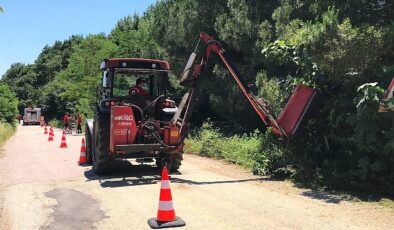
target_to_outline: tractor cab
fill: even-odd
[[[103,110],[107,110],[112,105],[132,104],[134,113],[137,120],[141,120],[141,116],[145,116],[145,118],[153,118],[157,120],[170,120],[177,110],[175,102],[167,98],[168,75],[171,71],[168,62],[160,60],[133,58],[116,58],[106,60],[101,64],[102,74],[102,78],[101,101],[100,106]]]

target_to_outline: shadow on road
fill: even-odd
[[[347,192],[329,191],[323,191],[312,190],[308,191],[305,191],[301,193],[301,195],[314,199],[320,200],[326,202],[326,203],[337,204],[341,203],[343,201],[353,201],[376,202],[380,202],[384,200],[391,200],[391,203],[394,199],[394,197],[376,194],[360,193],[361,192],[356,193],[352,193],[348,191]]]
[[[271,179],[267,178],[254,178],[248,179],[230,180],[212,181],[195,181],[191,180],[172,177],[171,179],[171,183],[178,183],[194,185],[201,185],[220,184],[241,183],[255,181],[272,181]]]
[[[96,180],[100,183],[101,187],[118,187],[131,186],[142,185],[155,184],[160,183],[161,179],[161,173],[158,167],[154,165],[134,165],[128,161],[123,161],[117,162],[114,166],[114,172],[110,174],[104,176],[98,175],[94,173],[93,169],[83,172],[88,181],[92,181]],[[178,176],[183,174],[178,171],[170,173],[170,179],[171,183],[185,184],[194,185],[207,185],[220,184],[237,183],[241,183],[255,181],[272,181],[275,179],[267,178],[254,178],[231,180],[198,181],[187,179],[181,178]]]
[[[311,190],[313,191],[305,191],[301,193],[304,197],[305,196],[315,199],[325,201],[323,202],[334,204],[338,204],[342,201],[346,200],[346,198],[342,196],[333,194],[326,193],[328,192],[315,191]]]
[[[85,177],[90,181],[94,180],[98,180],[102,187],[119,187],[140,185],[153,184],[160,182],[161,178],[160,171],[157,166],[151,165],[134,165],[128,161],[119,161],[112,166],[113,172],[106,175],[98,175],[91,169],[84,172]]]

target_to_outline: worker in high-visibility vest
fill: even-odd
[[[67,111],[66,114],[65,114],[63,119],[64,123],[64,129],[66,132],[69,128],[69,123],[70,119],[69,114]]]

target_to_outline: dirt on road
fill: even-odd
[[[95,175],[90,166],[81,167],[76,164],[79,158],[82,136],[67,135],[68,148],[64,149],[59,148],[61,140],[61,130],[55,130],[55,141],[49,143],[40,126],[21,126],[13,137],[3,146],[4,150],[0,159],[0,229],[150,229],[146,220],[156,216],[160,190],[160,171],[152,165],[140,165],[126,161],[118,163],[118,172],[104,177]],[[269,178],[254,176],[239,167],[214,160],[186,154],[179,172],[171,175],[171,188],[176,215],[180,216],[186,223],[185,229],[394,229],[394,209],[367,203],[352,203],[330,194],[294,187],[292,183],[269,180]]]

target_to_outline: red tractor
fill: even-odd
[[[89,163],[93,163],[93,168],[96,173],[103,174],[111,171],[111,163],[117,159],[132,158],[146,160],[155,159],[158,166],[166,165],[171,170],[177,170],[181,164],[183,151],[183,146],[179,139],[179,129],[170,123],[172,118],[177,110],[175,103],[167,97],[168,76],[170,69],[168,62],[160,60],[133,58],[115,58],[106,60],[101,65],[103,75],[99,101],[94,119],[88,119],[86,123],[86,136],[87,158]]]
[[[166,89],[170,67],[166,61],[134,58],[112,59],[107,60],[102,64],[103,76],[101,91],[101,97],[94,120],[88,120],[86,129],[87,151],[88,162],[93,162],[93,168],[96,173],[106,173],[110,168],[111,162],[118,158],[156,158],[156,164],[161,167],[165,165],[171,171],[177,170],[181,164],[183,152],[183,142],[189,131],[189,122],[198,93],[210,55],[214,53],[219,56],[242,91],[248,101],[265,124],[272,127],[273,133],[282,139],[295,137],[300,133],[301,123],[315,103],[316,91],[303,85],[297,86],[286,106],[277,120],[270,114],[265,99],[255,97],[241,76],[235,65],[230,60],[220,43],[205,33],[201,33],[195,50],[191,55],[180,80],[181,85],[188,88],[188,90],[177,107],[173,101],[169,99],[166,93]],[[195,58],[201,57],[199,64],[195,64]],[[146,82],[145,90],[140,82]]]

